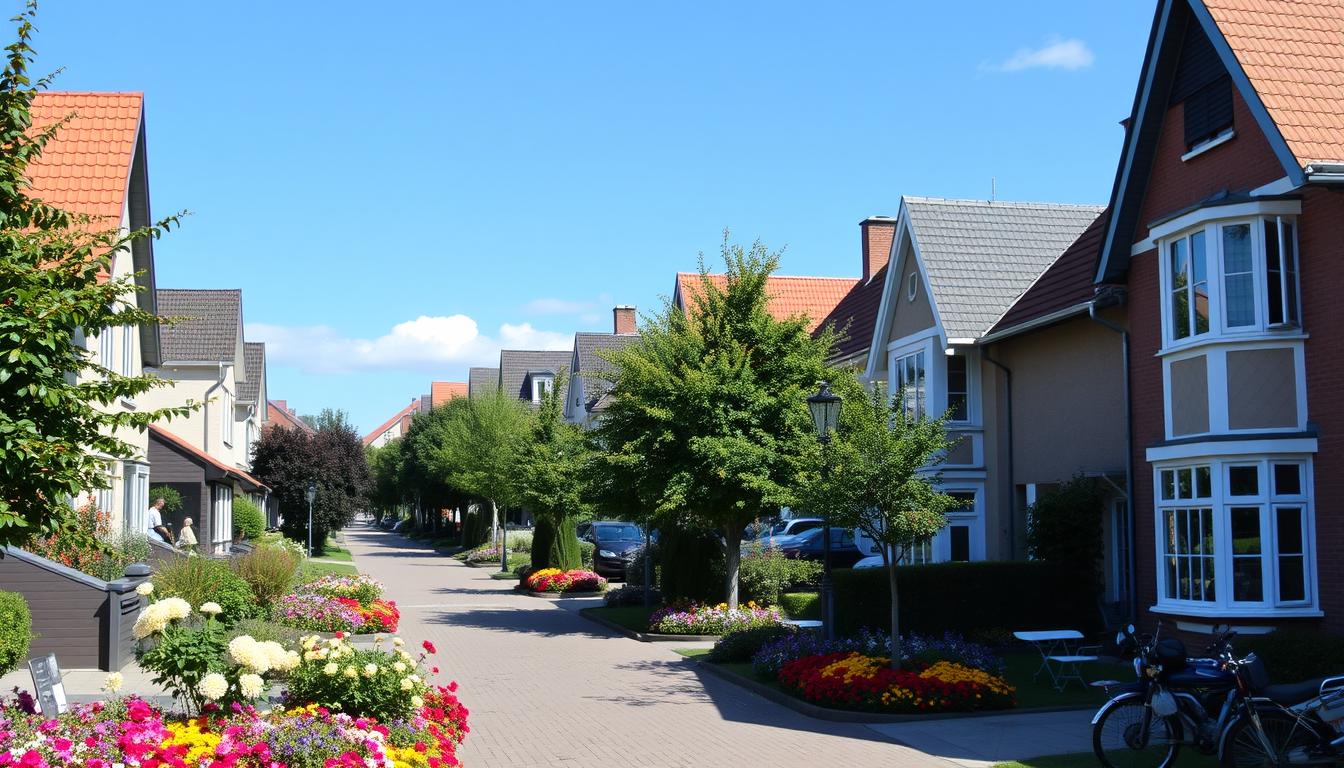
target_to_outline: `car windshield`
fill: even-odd
[[[761,534],[762,537],[766,537],[783,535],[786,531],[788,527],[788,521],[783,522],[779,522],[768,528]]]
[[[637,525],[630,524],[595,524],[594,531],[596,537],[603,540],[636,541],[642,539],[642,533]]]

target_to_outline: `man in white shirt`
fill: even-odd
[[[147,532],[159,536],[164,543],[172,544],[172,535],[162,520],[161,509],[165,506],[166,500],[161,497],[155,500],[148,510]]]

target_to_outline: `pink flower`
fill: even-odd
[[[422,646],[427,653],[432,654],[437,653],[436,648],[432,642],[425,640],[422,644]]]

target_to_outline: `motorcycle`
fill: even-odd
[[[1262,663],[1245,664],[1244,680],[1249,698],[1247,709],[1227,725],[1220,740],[1219,752],[1221,765],[1231,768],[1253,768],[1344,764],[1344,677],[1333,677],[1284,685],[1270,685]]]
[[[1105,768],[1169,768],[1182,746],[1188,744],[1209,755],[1217,754],[1228,726],[1253,710],[1249,687],[1238,679],[1244,661],[1235,659],[1230,642],[1235,633],[1228,627],[1215,627],[1207,658],[1188,658],[1184,646],[1177,637],[1161,638],[1161,624],[1154,636],[1137,635],[1132,624],[1117,634],[1117,646],[1134,650],[1133,664],[1137,680],[1133,684],[1117,686],[1119,692],[1098,710],[1092,721],[1094,754]]]

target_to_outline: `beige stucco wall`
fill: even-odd
[[[1294,350],[1290,348],[1270,348],[1272,349],[1233,350],[1226,353],[1228,416],[1228,425],[1230,429],[1289,428],[1298,425],[1296,368]]]
[[[1060,482],[1080,472],[1113,472],[1125,468],[1125,414],[1122,353],[1119,335],[1082,316],[993,344],[989,353],[1012,370],[1013,414],[1014,483],[1019,485]]]
[[[236,393],[232,366],[224,366],[223,370],[217,365],[185,366],[168,365],[154,371],[155,375],[172,382],[169,386],[157,388],[141,397],[147,408],[153,409],[183,405],[189,400],[200,403],[208,396],[213,399],[187,416],[159,422],[160,426],[221,461],[232,465],[236,465],[237,447],[244,441],[238,425],[235,426],[234,447],[227,446],[223,443],[221,413],[224,407],[220,388],[211,388],[222,381],[224,389]]]
[[[935,323],[926,288],[921,278],[917,278],[919,285],[914,301],[909,301],[908,280],[911,272],[918,273],[919,268],[908,243],[903,243],[901,256],[897,265],[898,269],[893,275],[896,280],[889,299],[893,316],[890,336],[884,341],[888,343],[933,327]]]
[[[1171,403],[1171,435],[1178,436],[1209,432],[1208,360],[1203,354],[1192,357],[1171,362],[1168,371]]]

